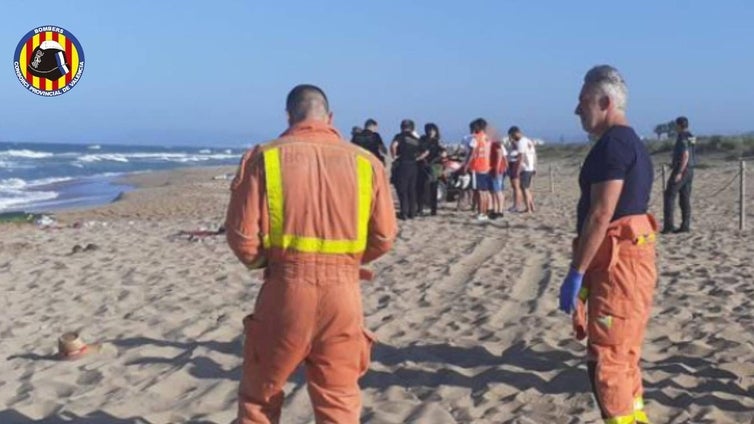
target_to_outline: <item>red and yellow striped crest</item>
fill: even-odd
[[[84,53],[78,40],[68,31],[62,28],[54,26],[44,26],[33,29],[22,38],[17,47],[14,59],[14,66],[17,78],[26,89],[36,94],[44,96],[56,96],[66,93],[79,82],[84,69]]]

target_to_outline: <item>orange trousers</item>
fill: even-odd
[[[639,365],[641,350],[650,313],[657,276],[655,261],[655,233],[658,227],[652,215],[636,215],[622,218],[610,224],[606,238],[585,274],[584,285],[574,318],[574,328],[578,339],[587,337],[588,367],[590,381],[603,417],[607,423],[614,424],[649,422],[643,410],[643,387]]]
[[[316,422],[338,424],[358,423],[361,411],[361,396],[358,380],[368,369],[373,335],[364,329],[358,267],[315,264],[301,266],[285,264],[287,266],[269,269],[257,299],[255,312],[244,319],[245,336],[243,366],[239,395],[238,424],[279,423],[284,395],[282,388],[289,377],[301,363],[305,363],[308,390],[314,410]]]

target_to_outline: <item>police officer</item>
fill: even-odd
[[[419,138],[415,132],[415,125],[413,121],[409,119],[404,119],[400,125],[401,132],[396,134],[391,145],[391,150],[394,160],[397,164],[393,169],[396,174],[396,189],[398,193],[400,206],[399,219],[403,220],[412,219],[416,216],[418,207],[417,190],[417,181],[420,163],[427,157],[429,153],[422,145]]]
[[[694,136],[688,131],[689,123],[687,117],[681,116],[675,120],[677,135],[672,158],[672,170],[664,194],[664,205],[663,234],[674,233],[685,233],[690,231],[691,205],[690,201],[693,177],[693,169],[695,165]],[[680,205],[682,220],[680,228],[674,228],[674,203],[680,193]]]

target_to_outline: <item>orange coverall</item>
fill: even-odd
[[[384,168],[372,154],[343,140],[335,129],[322,122],[306,121],[293,126],[277,140],[255,148],[244,156],[232,185],[226,225],[228,243],[238,258],[250,268],[265,268],[264,281],[257,298],[254,313],[244,319],[245,336],[243,369],[239,392],[238,423],[279,423],[284,395],[282,387],[301,362],[305,363],[309,391],[317,423],[357,423],[360,417],[361,397],[358,379],[368,370],[373,336],[364,328],[359,279],[361,265],[376,259],[390,250],[397,231],[395,211]]]
[[[606,424],[628,424],[649,422],[644,412],[642,379],[639,364],[644,337],[651,310],[653,293],[656,285],[655,244],[656,222],[650,214],[623,217],[611,223],[604,240],[586,272],[573,320],[576,336],[579,340],[588,337],[588,371],[593,390]]]

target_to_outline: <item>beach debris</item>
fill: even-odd
[[[38,228],[46,228],[54,226],[57,222],[56,223],[55,219],[48,215],[41,215],[34,221]]]
[[[81,252],[87,252],[99,250],[99,246],[93,243],[89,243],[83,246],[79,244],[74,245],[72,249],[71,254],[75,254]]]
[[[184,238],[189,241],[198,241],[207,237],[221,235],[225,234],[225,230],[224,226],[220,226],[217,230],[208,230],[204,228],[198,230],[180,231],[169,238],[171,239],[180,238]]]
[[[227,173],[219,175],[213,177],[213,180],[232,180],[235,176],[235,174],[233,173]]]
[[[98,352],[102,346],[98,344],[93,344],[87,345],[81,338],[78,332],[66,332],[58,338],[58,358],[62,360],[75,360],[89,354]]]

